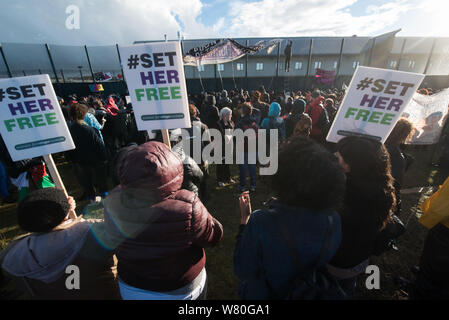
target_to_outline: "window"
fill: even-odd
[[[256,63],[256,70],[259,71],[263,70],[263,63]]]
[[[396,68],[397,64],[397,61],[393,60],[391,60],[390,63],[390,68]]]
[[[359,66],[360,62],[361,61],[354,61],[353,64],[353,69],[355,69]]]
[[[224,64],[217,64],[217,70],[220,71],[224,71]]]
[[[314,64],[314,69],[319,68],[321,68],[322,62],[320,61],[315,61]]]
[[[237,65],[236,66],[238,71],[243,71],[244,69],[244,64],[242,63],[237,63]]]
[[[198,65],[198,71],[200,72],[204,72],[204,65]]]
[[[414,69],[415,67],[415,61],[414,60],[410,60],[409,63],[409,69]]]
[[[294,68],[297,70],[301,70],[302,68],[302,64],[303,66],[302,62],[295,62],[295,64]]]
[[[337,69],[338,63],[339,62],[335,61],[333,63],[333,68],[336,69]]]

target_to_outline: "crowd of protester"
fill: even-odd
[[[40,158],[13,162],[1,139],[0,173],[3,202],[18,202],[17,217],[20,228],[28,233],[12,242],[0,254],[3,281],[14,281],[16,290],[36,299],[146,299],[150,300],[205,299],[208,285],[204,248],[218,244],[223,238],[224,227],[206,207],[211,184],[221,187],[234,184],[239,193],[241,220],[233,260],[234,271],[240,282],[239,296],[243,299],[347,299],[354,296],[357,276],[364,272],[371,256],[380,255],[394,247],[396,239],[406,231],[401,221],[400,193],[403,177],[414,159],[403,152],[402,146],[413,134],[413,126],[406,118],[399,121],[385,144],[363,137],[345,137],[336,144],[327,143],[325,139],[344,96],[345,91],[336,89],[278,92],[261,87],[256,91],[235,90],[189,95],[189,109],[192,126],[189,131],[191,144],[196,137],[193,128],[198,128],[201,133],[201,150],[214,141],[207,133],[211,128],[220,130],[223,148],[232,143],[232,130],[276,130],[279,144],[278,170],[270,181],[275,197],[267,201],[264,209],[252,211],[250,195],[257,191],[257,164],[251,163],[248,144],[258,142],[245,140],[244,163],[238,165],[239,185],[232,178],[232,164],[216,164],[216,177],[211,177],[211,164],[204,160],[196,162],[182,147],[182,134],[177,130],[170,131],[171,149],[163,143],[161,132],[138,132],[131,104],[121,95],[78,97],[74,94],[59,101],[76,147],[65,154],[83,191],[77,201],[104,202],[104,220],[85,219],[75,215],[76,201],[55,188]],[[423,204],[422,224],[430,229],[422,255],[417,282],[410,288],[412,298],[449,297],[449,283],[446,276],[449,265],[449,181]],[[67,265],[76,265],[82,274],[80,290],[66,290]],[[8,194],[12,182],[19,190],[19,200]],[[267,136],[268,145],[274,142]]]

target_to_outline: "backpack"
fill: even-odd
[[[333,276],[328,272],[326,267],[321,267],[328,255],[330,248],[332,235],[333,217],[328,214],[328,226],[323,246],[322,246],[319,257],[317,261],[310,270],[296,275],[284,297],[277,297],[266,279],[267,286],[272,293],[274,299],[293,300],[344,300],[346,295]],[[295,265],[299,269],[301,259],[297,253],[296,246],[291,238],[288,230],[281,220],[281,216],[275,213],[274,218],[281,235],[286,244]]]

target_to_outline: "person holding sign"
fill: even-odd
[[[329,272],[335,276],[344,290],[349,296],[353,295],[358,274],[364,272],[370,257],[376,251],[380,234],[391,220],[396,205],[396,201],[390,167],[390,162],[388,152],[383,144],[372,139],[355,137],[346,137],[338,142],[336,154],[347,177],[345,201],[343,209],[339,211],[342,219],[342,241],[340,247],[328,266]]]
[[[123,157],[118,167],[119,186],[114,189],[104,201],[107,246],[115,249],[118,260],[118,273],[121,296],[126,300],[193,300],[205,298],[207,275],[205,267],[206,256],[203,248],[218,244],[223,236],[223,226],[208,211],[199,198],[193,192],[181,189],[183,182],[183,164],[179,157],[164,144],[156,141],[151,141],[129,150]]]

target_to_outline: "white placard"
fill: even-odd
[[[138,129],[142,131],[161,129],[188,128],[191,126],[188,104],[188,100],[181,49],[179,42],[162,42],[158,43],[145,44],[122,47],[119,48],[125,77],[132,103]]]
[[[0,80],[0,132],[7,147],[13,161],[16,161],[74,149],[75,147],[52,85],[49,76],[47,74],[5,79]]]
[[[404,109],[408,104],[424,78],[423,74],[412,73],[392,70],[367,67],[358,67],[352,79],[341,106],[340,107],[327,137],[327,141],[336,142],[346,136],[352,135],[369,137],[384,143],[390,133],[401,116]]]

